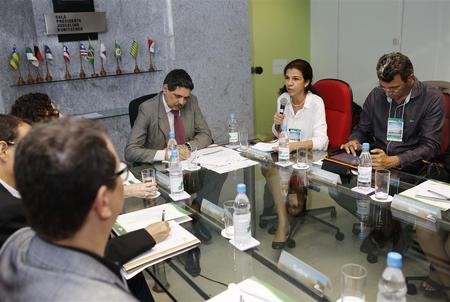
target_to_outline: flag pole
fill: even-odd
[[[23,86],[25,84],[25,80],[24,82],[20,69],[20,66],[18,65],[16,70],[19,76],[18,84],[19,86]]]
[[[35,82],[38,83],[43,81],[43,80],[40,73],[40,69],[39,65],[37,66],[35,66],[37,70],[37,74]],[[38,61],[39,63],[39,60]]]
[[[27,72],[28,70],[27,84],[31,85],[33,84],[33,80],[30,69],[30,64],[27,58]]]
[[[122,74],[122,70],[120,68],[119,59],[117,55],[116,54],[116,48],[117,42],[115,39],[115,45],[114,49],[116,61],[116,75]]]
[[[80,67],[80,72],[79,74],[80,78],[85,78],[86,76],[85,72],[83,68],[83,65],[81,51],[81,42],[79,42],[79,51]]]
[[[46,72],[46,81],[52,81],[52,77],[49,71],[48,63],[47,54],[45,50],[45,46],[44,49],[45,56]]]
[[[66,69],[65,76],[65,80],[70,80],[72,77],[68,69],[68,62],[65,60],[64,59],[65,65],[65,71]]]
[[[100,39],[100,53],[101,69],[100,74],[101,76],[105,76],[106,74],[106,69],[105,71],[103,62],[102,53],[102,46],[101,48],[102,43]],[[106,51],[105,49],[105,53],[106,55]]]
[[[149,71],[155,71],[156,68],[155,67],[153,63],[152,62],[152,57],[150,49],[150,47],[146,47],[148,48],[149,58]],[[147,38],[147,43],[150,40],[148,36]]]

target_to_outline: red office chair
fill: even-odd
[[[337,149],[343,144],[347,142],[351,130],[352,120],[352,106],[353,96],[351,88],[345,81],[334,79],[322,79],[313,84],[313,87],[324,101],[327,126],[327,132],[329,140],[329,149]]]

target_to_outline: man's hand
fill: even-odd
[[[372,164],[374,168],[383,168],[388,169],[400,166],[400,158],[397,156],[388,156],[383,150],[379,149],[372,149],[371,152]]]
[[[155,196],[158,190],[157,187],[156,183],[150,182],[146,182],[148,183],[141,183],[131,184],[124,186],[124,192],[125,198],[131,197],[144,198],[151,198]]]
[[[273,118],[273,119],[275,127],[280,126],[282,123],[284,119],[284,115],[282,113],[276,112]]]
[[[190,156],[190,152],[186,145],[178,145],[179,156],[180,160],[185,160],[189,158]]]
[[[149,225],[144,229],[152,236],[156,243],[158,243],[164,240],[168,235],[170,231],[170,227],[168,223],[165,221],[160,221]]]
[[[340,149],[346,149],[344,150],[348,153],[346,154],[352,153],[355,157],[356,155],[356,151],[361,149],[362,148],[361,145],[359,141],[355,139],[348,142],[347,143],[340,146]]]

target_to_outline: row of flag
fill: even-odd
[[[26,57],[29,62],[36,67],[39,67],[39,62],[43,62],[44,58],[37,45],[32,48],[30,47],[25,48]],[[95,50],[89,41],[88,48],[83,43],[79,43],[79,50],[80,58],[84,58],[88,63],[94,63],[95,59]],[[15,70],[19,69],[20,56],[16,47],[13,47],[12,53],[8,56],[9,64]],[[120,61],[122,57],[122,52],[120,44],[115,40],[113,53],[115,58]],[[137,42],[134,39],[130,47],[130,55],[135,59],[137,58],[139,46]],[[54,59],[51,49],[46,45],[44,45],[44,49],[46,61],[52,63]],[[65,62],[70,62],[71,58],[68,47],[63,44],[63,57]],[[100,51],[99,55],[102,60],[106,60],[107,56],[106,48],[104,43],[100,43]],[[155,42],[149,38],[147,40],[148,51],[151,53],[155,53]]]

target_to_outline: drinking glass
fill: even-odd
[[[198,165],[196,161],[197,157],[197,147],[195,146],[191,146],[190,156],[188,159],[188,170],[196,170],[198,169]]]
[[[142,182],[145,183],[151,182],[156,182],[155,175],[155,170],[150,168],[146,168],[148,169],[143,169],[141,172]]]
[[[240,150],[242,152],[246,152],[248,149],[248,130],[245,128],[243,128],[243,129],[239,131]]]
[[[234,233],[233,222],[234,204],[234,200],[228,200],[223,203],[224,213],[224,223],[225,227],[224,231],[225,235],[229,237],[229,238],[233,237]]]
[[[296,151],[297,158],[295,167],[293,168],[302,169],[306,169],[309,167],[308,162],[308,149],[303,147],[298,147]]]
[[[341,297],[340,302],[365,302],[365,292],[367,277],[367,270],[363,266],[356,264],[347,264],[341,267]]]
[[[384,200],[388,199],[389,194],[390,178],[390,171],[385,169],[379,169],[375,171],[375,198],[377,199]]]

